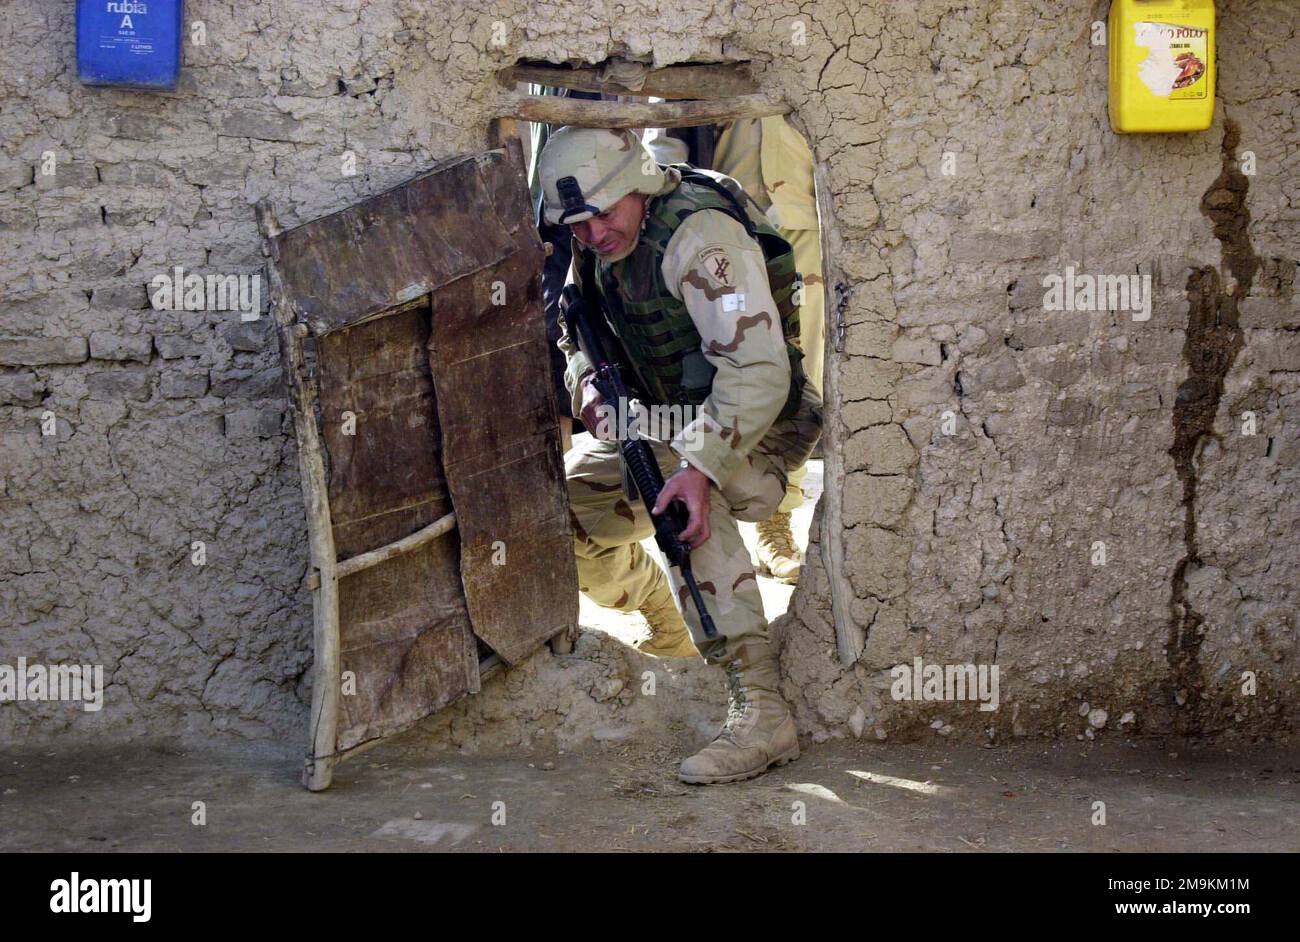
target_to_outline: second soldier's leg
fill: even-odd
[[[807,474],[807,464],[805,463],[790,471],[788,483],[785,495],[778,508],[778,513],[790,513],[801,506],[805,496],[801,485]]]
[[[629,501],[623,491],[617,444],[591,438],[570,450],[565,457],[566,471],[580,590],[601,606],[625,612],[641,611],[651,631],[651,637],[637,647],[644,652],[657,656],[692,656],[696,653],[674,601],[664,570],[645,551],[639,542],[653,533],[653,526],[641,500]]]

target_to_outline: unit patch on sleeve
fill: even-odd
[[[735,266],[726,249],[719,245],[710,245],[701,250],[698,257],[698,262],[706,276],[716,287],[725,288],[735,288]]]

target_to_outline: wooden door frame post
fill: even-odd
[[[282,231],[268,202],[260,200],[255,209],[267,265],[280,350],[290,389],[309,538],[310,561],[320,584],[313,591],[314,666],[310,724],[310,750],[304,765],[302,782],[310,791],[320,791],[329,787],[337,760],[337,729],[341,686],[339,642],[339,602],[337,560],[330,513],[323,447],[315,420],[316,390],[307,375],[303,344],[310,331],[306,324],[297,322],[294,309],[286,300],[276,264],[278,250],[273,239]]]

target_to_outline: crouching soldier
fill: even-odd
[[[667,576],[639,545],[654,529],[641,501],[626,498],[617,442],[599,436],[570,450],[565,460],[581,589],[598,603],[624,611],[653,609],[655,596],[675,600],[671,622],[664,620],[654,641],[663,653],[693,653],[679,619],[684,615],[694,649],[727,672],[730,697],[728,719],[710,745],[682,762],[678,778],[687,783],[713,784],[750,778],[800,755],[794,720],[779,691],[779,663],[771,645],[756,574],[736,522],[770,519],[786,492],[789,472],[807,460],[821,431],[821,398],[803,376],[796,305],[802,290],[788,245],[733,180],[682,165],[659,166],[633,132],[565,127],[552,136],[539,158],[546,219],[570,225],[575,240],[571,277],[599,301],[605,326],[614,337],[630,393],[664,422],[640,432],[651,443],[666,480],[655,514],[678,499],[690,513],[682,538],[691,546],[694,574],[718,637],[709,639],[676,568]],[[591,382],[592,364],[565,330],[560,338],[573,410],[592,430],[624,410],[602,402]]]

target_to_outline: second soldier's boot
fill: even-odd
[[[787,512],[776,512],[768,520],[757,523],[759,568],[761,572],[783,583],[796,584],[801,573],[802,557],[791,531],[791,515]]]
[[[678,776],[681,781],[692,784],[719,784],[752,778],[762,774],[772,765],[784,765],[800,755],[795,723],[788,706],[779,693],[779,667],[775,653],[767,641],[747,640],[737,644],[731,657],[724,664],[728,680],[730,705],[726,721],[714,740],[702,750],[682,762]]]
[[[657,657],[696,657],[698,653],[684,621],[675,604],[666,578],[661,577],[639,610],[646,620],[651,632],[650,637],[636,646],[640,652]]]

